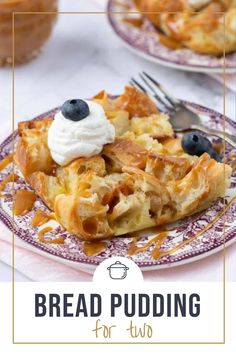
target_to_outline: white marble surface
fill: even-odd
[[[89,97],[103,89],[115,94],[121,92],[125,84],[127,84],[131,76],[135,76],[140,71],[145,70],[154,76],[176,96],[213,108],[218,111],[223,112],[223,87],[212,79],[203,74],[198,74],[183,72],[156,65],[136,56],[128,51],[120,42],[113,33],[104,14],[72,14],[68,15],[60,15],[52,37],[46,45],[43,52],[37,59],[26,65],[16,68],[15,73],[15,122],[31,118],[47,110],[59,105],[68,98],[75,97]],[[10,133],[12,111],[11,105],[12,99],[11,93],[12,89],[11,68],[0,69],[1,94],[0,109],[1,124],[8,125]],[[60,0],[60,11],[104,11],[106,4],[106,0]],[[235,120],[235,94],[226,91],[226,114]],[[11,280],[11,268],[0,263],[0,280]],[[16,280],[27,280],[21,275],[16,273]]]

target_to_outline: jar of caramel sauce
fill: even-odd
[[[0,66],[9,65],[12,63],[12,44],[13,37],[12,12],[27,12],[27,14],[14,14],[14,60],[15,64],[20,64],[30,60],[39,54],[40,50],[50,35],[57,16],[57,14],[48,14],[42,12],[57,12],[58,4],[58,0],[0,0]],[[31,14],[31,12],[41,12],[37,14]]]

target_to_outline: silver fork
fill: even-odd
[[[175,132],[198,131],[205,133],[205,134],[217,137],[223,139],[235,148],[236,148],[236,137],[227,132],[221,131],[204,126],[199,116],[188,108],[184,103],[184,102],[174,97],[167,92],[156,80],[146,73],[143,72],[139,74],[142,83],[133,78],[130,79],[130,84],[145,93],[156,102],[158,107],[161,111],[165,112],[169,115],[171,119],[171,123]]]

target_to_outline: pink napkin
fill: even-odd
[[[39,255],[34,252],[24,248],[24,246],[15,245],[14,250],[14,257],[15,269],[16,269],[30,279],[36,281],[40,281],[44,282],[51,281],[69,281],[73,282],[78,281],[89,281],[93,278],[91,274],[76,270],[68,266],[66,266],[56,261],[49,259],[46,257]],[[9,265],[13,264],[12,263],[12,243],[2,239],[3,232],[2,224],[0,227],[1,232],[0,241],[0,260]],[[4,235],[7,235],[11,240],[11,234],[7,234],[6,230],[4,230]]]

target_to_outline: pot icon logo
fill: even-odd
[[[109,271],[109,275],[111,279],[125,279],[127,275],[127,270],[129,270],[129,269],[126,265],[121,263],[120,261],[116,261],[115,263],[110,265],[107,269]]]
[[[143,281],[143,275],[141,270],[137,264],[132,260],[128,258],[120,256],[113,256],[115,257],[105,259],[103,262],[101,262],[95,270],[93,277],[93,281],[99,283],[99,284],[104,283],[109,287],[109,281],[112,286],[124,287],[128,284],[130,285],[132,284],[136,285],[138,283]]]

